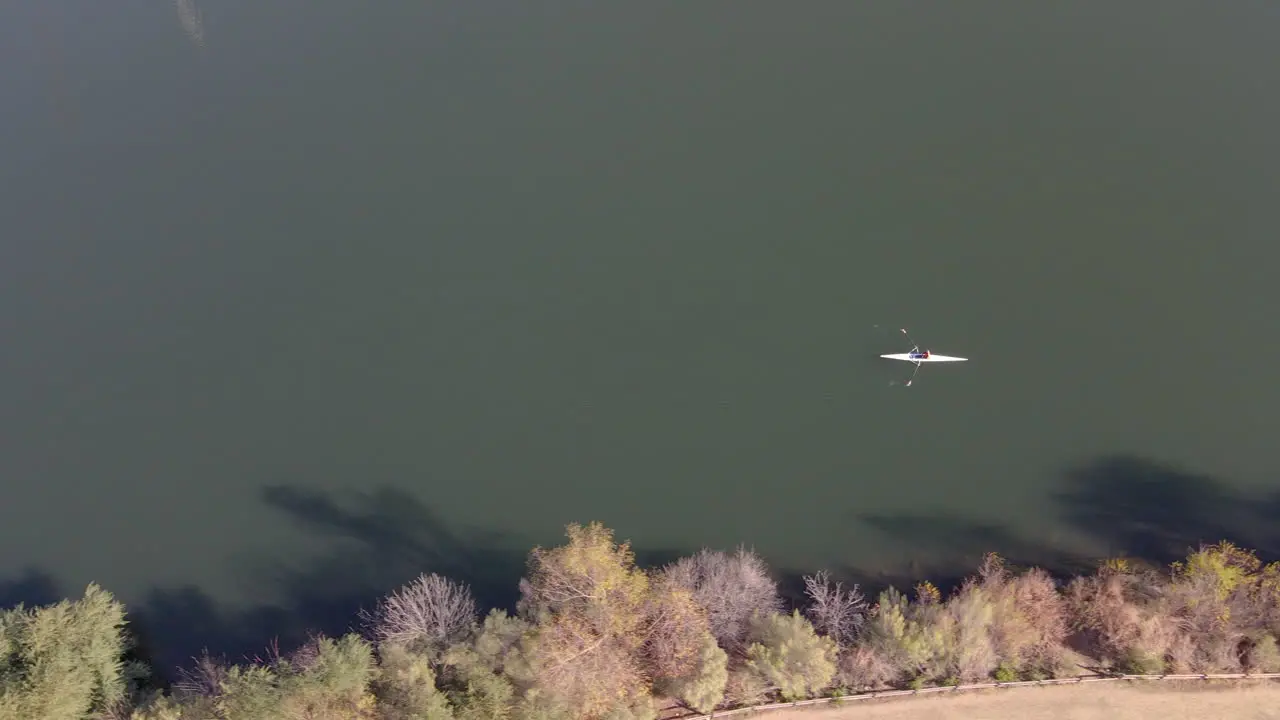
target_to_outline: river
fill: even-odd
[[[1268,552],[1280,547],[1268,521],[1280,511],[1273,432],[1280,234],[1280,11],[1273,2],[1031,5],[1013,3],[623,4],[497,2],[454,6],[395,0],[358,7],[332,0],[17,0],[0,21],[0,352],[1,600],[55,598],[99,581],[145,618],[156,643],[263,643],[285,626],[326,623],[424,569],[451,572],[490,594],[513,589],[529,547],[559,542],[566,522],[601,520],[652,563],[702,547],[754,546],[784,575],[827,567],[859,579],[964,573],[988,549],[1066,568],[1070,558],[1126,551],[1164,559],[1195,541],[1228,536]],[[876,357],[908,349],[901,327],[925,347],[971,361],[927,367],[905,388],[912,367]]]

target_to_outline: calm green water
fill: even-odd
[[[599,519],[647,553],[752,544],[781,569],[854,568],[863,573],[963,570],[988,548],[1029,556],[1162,548],[1235,527],[1264,550],[1275,481],[1276,262],[1280,262],[1280,11],[1271,2],[1030,5],[831,3],[818,5],[485,3],[453,8],[406,0],[363,5],[297,0],[20,0],[0,21],[0,434],[0,576],[70,592],[96,579],[136,606],[183,605],[170,621],[198,634],[191,606],[345,601],[398,582],[425,565],[513,587],[521,552],[558,539],[565,522]],[[903,325],[926,347],[973,361],[928,368],[906,389],[910,367],[875,357],[904,350]],[[196,588],[179,600],[152,591]]]

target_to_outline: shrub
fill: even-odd
[[[1100,659],[1119,662],[1129,657],[1131,649],[1140,641],[1150,652],[1153,642],[1169,640],[1166,629],[1152,624],[1156,602],[1163,594],[1165,583],[1152,574],[1123,572],[1104,566],[1095,575],[1075,578],[1068,584],[1066,596],[1072,627],[1090,654]]]
[[[1249,672],[1256,673],[1273,673],[1280,672],[1280,649],[1274,636],[1266,634],[1249,644],[1246,655],[1246,666]]]
[[[902,673],[879,652],[866,644],[860,644],[841,651],[837,664],[837,682],[855,692],[884,689],[900,678]]]
[[[745,666],[739,666],[728,670],[725,694],[725,703],[734,706],[744,706],[760,704],[766,700],[772,690],[767,681],[757,673]]]

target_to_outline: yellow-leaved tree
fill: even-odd
[[[572,524],[567,527],[568,544],[552,549],[534,548],[528,561],[528,577],[522,580],[518,612],[534,625],[527,638],[525,652],[531,671],[525,694],[526,701],[569,710],[575,717],[598,718],[622,708],[635,708],[633,714],[644,715],[651,704],[641,651],[646,643],[648,626],[646,614],[649,586],[648,576],[636,566],[629,544],[614,542],[612,532],[596,522],[585,526]]]

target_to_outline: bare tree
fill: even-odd
[[[805,612],[817,630],[841,646],[847,645],[856,636],[863,626],[867,609],[867,603],[857,584],[845,589],[840,582],[833,582],[825,570],[811,576],[803,576],[806,592],[812,602]]]
[[[174,694],[181,699],[188,702],[197,697],[216,698],[222,690],[222,684],[227,676],[227,664],[224,660],[212,658],[206,650],[196,661],[193,669],[181,668],[178,672],[178,677],[173,686]]]
[[[464,638],[476,624],[477,611],[475,602],[467,586],[436,574],[420,575],[417,579],[384,598],[372,613],[362,612],[362,617],[370,628],[375,639],[381,643],[400,644],[419,650],[432,652],[441,651],[451,644]]]
[[[696,602],[706,610],[711,632],[722,647],[732,652],[744,652],[751,618],[757,614],[766,615],[780,611],[782,607],[775,582],[770,577],[764,561],[752,551],[741,547],[733,554],[705,549],[692,556],[683,558],[664,568],[663,573],[670,580],[689,591]]]

